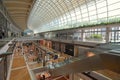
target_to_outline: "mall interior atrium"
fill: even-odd
[[[120,0],[0,0],[0,80],[120,80],[120,22]]]

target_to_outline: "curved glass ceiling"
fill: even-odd
[[[84,25],[89,25],[100,24],[104,22],[104,23],[120,21],[120,9],[119,4],[120,6],[120,0],[36,0],[36,2],[29,16],[28,23],[28,28],[32,29],[34,32],[35,33],[45,32],[48,31],[64,29],[71,28],[80,27],[84,27]]]

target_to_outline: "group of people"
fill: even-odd
[[[42,75],[42,77],[40,77],[40,80],[45,80],[45,75]]]
[[[21,55],[22,49],[21,43],[19,41],[16,45],[16,47],[15,51],[17,55]]]
[[[37,80],[52,80],[51,77],[50,73],[47,71],[43,72],[41,72],[36,74]]]

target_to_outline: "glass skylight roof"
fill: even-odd
[[[28,28],[32,29],[36,33],[44,32],[49,31],[63,29],[79,27],[84,27],[84,25],[100,24],[104,22],[105,23],[120,21],[120,10],[119,6],[120,4],[120,0],[36,0],[36,2],[29,16],[28,23]]]

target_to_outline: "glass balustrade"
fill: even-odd
[[[77,57],[73,57],[65,58],[63,61],[59,62],[51,62],[53,61],[48,62],[50,61],[46,62],[46,66],[45,66],[49,71],[49,69],[53,69],[61,67],[75,62],[76,61],[81,60],[87,58],[84,56],[81,56]],[[54,53],[53,52],[53,54],[54,54]],[[58,59],[59,59],[59,58],[58,57]]]

